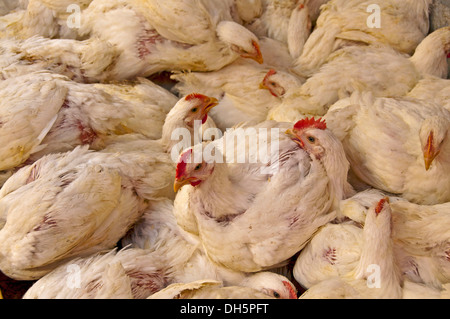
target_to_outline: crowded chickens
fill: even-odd
[[[55,299],[450,299],[450,18],[437,18],[436,6],[450,5],[446,0],[0,0],[0,221],[0,298]]]

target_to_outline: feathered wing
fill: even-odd
[[[58,169],[52,158],[62,156],[58,154],[45,157],[40,161],[34,164],[35,173],[31,168],[31,174],[27,184],[17,190],[2,196],[2,206],[8,211],[5,226],[1,229],[2,243],[2,271],[10,274],[14,278],[35,278],[48,271],[47,264],[55,260],[70,256],[77,246],[82,246],[86,244],[119,203],[121,187],[121,179],[117,172],[106,169],[100,166],[74,167],[59,167],[60,176],[52,179],[45,176],[44,172],[50,169]],[[77,156],[85,158],[86,149],[76,149],[73,153],[64,155],[59,165]],[[36,191],[27,196],[28,200],[24,202],[21,195],[34,187],[45,191],[45,196]],[[15,184],[14,175],[6,184],[8,190],[8,184]],[[17,223],[24,224],[18,232]],[[90,243],[96,245],[102,242],[101,238],[98,242]],[[68,212],[67,207],[72,207]]]
[[[232,1],[228,0],[224,1],[185,0],[181,1],[163,1],[152,0],[150,1],[133,1],[131,2],[140,12],[147,19],[160,35],[169,40],[189,44],[201,44],[209,41],[215,37],[215,27],[219,20],[231,20],[230,12]]]
[[[0,82],[0,90],[2,94],[0,119],[1,117],[0,133],[2,149],[1,154],[1,161],[0,169],[4,170],[13,168],[26,161],[30,155],[46,145],[40,145],[56,120],[57,115],[63,103],[67,91],[66,88],[56,81],[51,74],[43,73],[35,73],[16,78],[11,79]]]
[[[6,78],[27,74],[34,71],[46,70],[65,75],[74,80],[80,82],[96,82],[110,79],[109,68],[118,57],[118,50],[112,44],[98,38],[94,37],[81,41],[70,39],[50,39],[38,36],[34,36],[24,40],[8,39],[2,39],[1,42],[4,47],[2,57],[0,61],[1,75]]]

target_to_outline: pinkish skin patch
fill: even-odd
[[[336,260],[336,249],[334,248],[330,248],[323,253],[323,257],[332,265],[335,265]]]
[[[138,55],[140,59],[144,59],[147,55],[151,54],[151,47],[157,43],[157,42],[161,42],[165,39],[155,30],[151,30],[145,29],[143,33],[137,42],[137,47]]]
[[[95,132],[89,127],[83,125],[81,121],[77,121],[77,126],[80,132],[80,140],[83,145],[90,144],[92,144],[95,139],[97,136]]]

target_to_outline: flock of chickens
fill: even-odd
[[[429,0],[5,0],[0,8],[0,271],[12,280],[33,282],[22,298],[138,298],[158,299],[197,298],[250,299],[289,298],[450,298],[450,84],[447,60],[450,56],[450,25],[429,33]],[[252,143],[269,148],[270,162],[252,161]],[[189,143],[174,152],[179,141],[173,132],[181,129],[189,133]],[[223,132],[223,136],[196,136],[196,123],[200,123],[204,133],[209,128]],[[236,150],[245,150],[245,162],[223,160]],[[213,149],[215,161],[195,157]],[[268,130],[279,130],[277,140],[262,135]],[[157,80],[160,74],[170,74],[170,85]],[[247,138],[239,139],[237,131],[250,128]]]

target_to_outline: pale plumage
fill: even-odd
[[[412,202],[423,204],[434,204],[448,202],[450,198],[449,177],[450,144],[447,137],[449,133],[450,113],[443,107],[428,101],[420,100],[407,97],[401,98],[374,98],[370,92],[354,94],[349,98],[341,100],[331,107],[325,117],[330,128],[342,142],[351,165],[351,169],[360,180],[369,185],[384,191],[399,195]]]
[[[0,18],[0,34],[4,37],[23,39],[38,35],[47,38],[77,38],[77,33],[76,29],[78,26],[74,23],[72,26],[68,20],[74,17],[70,15],[78,9],[80,14],[82,10],[86,9],[89,4],[92,0],[59,0],[55,1],[47,0],[28,0],[26,4],[19,6],[20,10],[16,10]]]
[[[348,46],[336,51],[328,56],[324,64],[300,86],[289,88],[285,88],[281,103],[270,111],[268,119],[280,121],[296,121],[309,115],[324,115],[332,104],[343,98],[350,96],[354,91],[371,91],[374,96],[385,97],[404,96],[417,85],[421,79],[429,76],[446,77],[447,64],[446,59],[450,44],[450,28],[442,28],[429,35],[420,43],[412,57],[398,52],[388,46],[377,47],[373,46]],[[284,87],[273,75],[269,77],[279,86]],[[385,72],[389,69],[393,72]],[[272,90],[275,95],[279,94]]]
[[[22,298],[27,299],[143,299],[165,287],[167,283],[164,275],[164,265],[162,259],[157,254],[150,254],[145,250],[137,248],[126,248],[119,250],[115,249],[83,258],[75,258],[58,267],[34,283],[27,291]]]
[[[84,148],[77,148],[71,152],[47,155],[30,165],[19,170],[3,184],[0,197],[2,227],[0,234],[2,241],[0,252],[2,256],[0,265],[3,272],[12,278],[21,279],[34,279],[39,278],[67,259],[114,247],[117,242],[138,219],[147,205],[146,200],[163,196],[170,196],[170,184],[165,176],[170,176],[173,165],[168,154],[151,151],[152,145],[147,145],[147,151],[140,150],[124,153],[93,153]]]
[[[160,291],[152,295],[147,299],[275,299],[275,297],[271,297],[251,287],[233,286],[223,287],[221,282],[208,280],[201,280],[193,282],[181,284],[179,283],[172,284]]]
[[[194,281],[214,282],[221,286],[228,286],[251,287],[254,294],[266,298],[296,298],[296,291],[292,283],[284,277],[273,273],[246,274],[232,271],[214,264],[205,255],[196,241],[185,237],[178,227],[172,211],[173,207],[172,201],[167,199],[152,201],[140,219],[120,242],[128,247],[121,250],[114,249],[109,252],[95,254],[87,257],[72,259],[38,280],[25,294],[26,298],[145,298],[156,293],[153,298],[171,298],[168,294],[174,287],[186,285]]]
[[[180,128],[193,131],[193,122],[206,120],[209,109],[215,105],[215,100],[200,94],[195,94],[183,98],[171,109],[163,126],[163,137],[158,140],[144,139],[141,135],[129,134],[112,138],[101,152],[89,152],[86,147],[76,149],[71,152],[46,155],[32,165],[22,168],[9,178],[1,190],[1,206],[2,224],[1,236],[10,239],[2,241],[0,249],[2,271],[14,278],[37,278],[52,269],[65,259],[113,247],[143,212],[148,200],[164,197],[170,198],[174,196],[172,185],[175,175],[171,149],[176,142],[170,138],[174,128]],[[61,245],[53,250],[46,250],[47,244],[61,241]],[[37,190],[45,191],[45,202]],[[28,196],[28,201],[23,201],[22,196]],[[27,228],[21,223],[27,219]],[[33,232],[33,236],[25,236],[28,232]],[[76,228],[75,217],[80,221]],[[67,213],[72,217],[67,223]],[[92,220],[93,214],[101,214]],[[60,169],[61,173],[55,173],[55,169]],[[34,218],[30,220],[28,214],[32,214]],[[88,224],[84,219],[91,220]],[[36,200],[42,204],[36,205]],[[21,225],[21,231],[16,228]]]
[[[259,65],[247,60],[239,60],[217,71],[211,72],[194,72],[175,74],[171,77],[178,82],[173,89],[182,95],[195,91],[204,93],[219,99],[219,104],[210,112],[217,126],[224,132],[225,130],[241,123],[248,123],[246,125],[257,124],[265,120],[270,109],[279,103],[279,98],[274,96],[267,90],[261,89],[260,85],[266,74],[270,70],[270,66]],[[279,71],[277,76],[283,76],[289,81],[299,86],[303,83],[301,79],[289,72]]]
[[[111,67],[115,62],[119,55],[118,51],[112,44],[94,37],[81,41],[70,39],[49,39],[38,36],[34,36],[26,39],[20,40],[5,38],[0,39],[0,78],[3,79],[28,74],[34,71],[46,70],[64,75],[75,81],[86,83],[110,80],[114,80],[109,71]]]
[[[433,76],[426,76],[417,83],[416,85],[407,95],[415,98],[429,101],[433,101],[443,106],[448,110],[450,110],[450,80],[437,77]]]
[[[132,83],[100,84],[83,84],[71,81],[62,75],[44,72],[34,72],[29,74],[5,80],[0,82],[0,91],[3,97],[2,102],[3,111],[1,132],[4,139],[4,147],[1,151],[1,170],[13,169],[26,161],[32,162],[47,154],[68,151],[79,145],[88,145],[95,150],[105,147],[106,140],[122,134],[137,133],[150,139],[161,138],[162,128],[168,113],[179,99],[166,90],[148,80],[141,78]]]
[[[310,287],[305,293],[300,296],[301,299],[330,298],[350,298],[354,299],[360,298],[367,299],[378,298],[395,299],[402,298],[402,278],[400,270],[396,262],[393,242],[391,236],[391,226],[392,220],[391,211],[387,199],[382,199],[368,210],[363,230],[362,249],[360,257],[355,268],[349,273],[345,275],[324,280]]]
[[[412,54],[417,46],[428,33],[429,25],[428,11],[431,0],[410,0],[404,1],[400,0],[331,0],[321,8],[321,12],[317,20],[316,27],[306,42],[302,53],[296,61],[295,69],[301,76],[310,76],[316,72],[332,52],[344,46],[351,45],[387,45],[400,52]],[[371,16],[372,12],[377,17]]]
[[[190,194],[189,203],[196,221],[199,235],[207,253],[214,261],[232,269],[247,271],[256,271],[270,267],[275,267],[299,251],[307,242],[312,234],[321,226],[335,217],[334,207],[335,201],[344,198],[349,190],[346,186],[345,160],[337,154],[328,132],[310,126],[310,134],[316,136],[319,142],[314,149],[305,146],[306,152],[300,148],[289,138],[280,134],[280,153],[270,165],[279,165],[276,169],[262,173],[260,163],[252,164],[248,161],[241,164],[235,162],[217,163],[203,162],[198,170],[194,172],[195,163],[178,162],[176,189],[185,184],[190,183],[195,186]],[[293,125],[286,123],[279,123],[275,126],[270,123],[263,123],[259,127],[271,125],[285,130]],[[333,161],[344,174],[336,171],[328,160]],[[272,202],[273,196],[277,196],[284,205]],[[190,152],[182,154],[189,160]],[[193,156],[200,150],[198,144]],[[308,132],[308,127],[305,127],[304,133]],[[304,136],[294,138],[303,140]],[[278,222],[271,222],[274,217]],[[272,225],[269,230],[266,225]]]
[[[391,204],[393,212],[393,237],[400,257],[402,270],[407,278],[411,281],[428,285],[437,289],[442,289],[443,285],[450,283],[450,233],[448,228],[444,226],[449,224],[450,220],[449,214],[450,210],[450,203],[439,204],[435,205],[419,205],[405,201],[398,201]]]
[[[61,79],[65,77],[44,73],[38,73],[15,78],[0,82],[0,90],[2,93],[0,112],[1,124],[0,130],[2,139],[1,146],[2,144],[0,159],[0,170],[6,170],[11,169],[25,162],[31,154],[36,152],[43,148],[41,143],[55,122],[58,114],[66,96],[67,92],[67,88],[59,82],[53,79],[57,78]]]
[[[165,199],[157,202],[153,202],[140,219],[122,240],[122,244],[145,249],[149,252],[157,253],[164,257],[164,263],[167,268],[166,275],[168,282],[189,284],[194,281],[203,280],[213,280],[219,282],[224,286],[251,286],[267,296],[278,298],[296,298],[296,290],[294,286],[286,277],[272,273],[247,273],[233,270],[214,263],[205,252],[198,237],[184,231],[177,223],[173,201]]]
[[[115,79],[125,79],[137,76],[147,76],[161,71],[184,70],[204,71],[217,70],[241,57],[255,59],[261,64],[262,60],[257,37],[247,29],[233,20],[230,11],[233,1],[204,1],[200,0],[178,1],[166,1],[162,2],[153,0],[141,1],[112,1],[94,0],[83,14],[84,22],[79,30],[80,36],[96,36],[115,45],[120,52],[120,56],[110,71],[111,76]]]
[[[392,232],[391,236],[394,246],[394,251],[396,262],[405,280],[411,283],[412,288],[404,291],[406,293],[413,294],[413,288],[422,285],[424,290],[441,290],[449,281],[448,250],[448,244],[450,236],[446,227],[449,221],[448,213],[449,209],[448,203],[436,205],[416,205],[398,197],[389,196],[392,215]],[[374,188],[358,193],[352,197],[341,202],[341,214],[350,219],[338,224],[328,224],[321,228],[299,255],[293,270],[296,280],[306,288],[334,277],[346,277],[355,269],[363,250],[361,236],[368,210],[378,201],[387,196]]]

